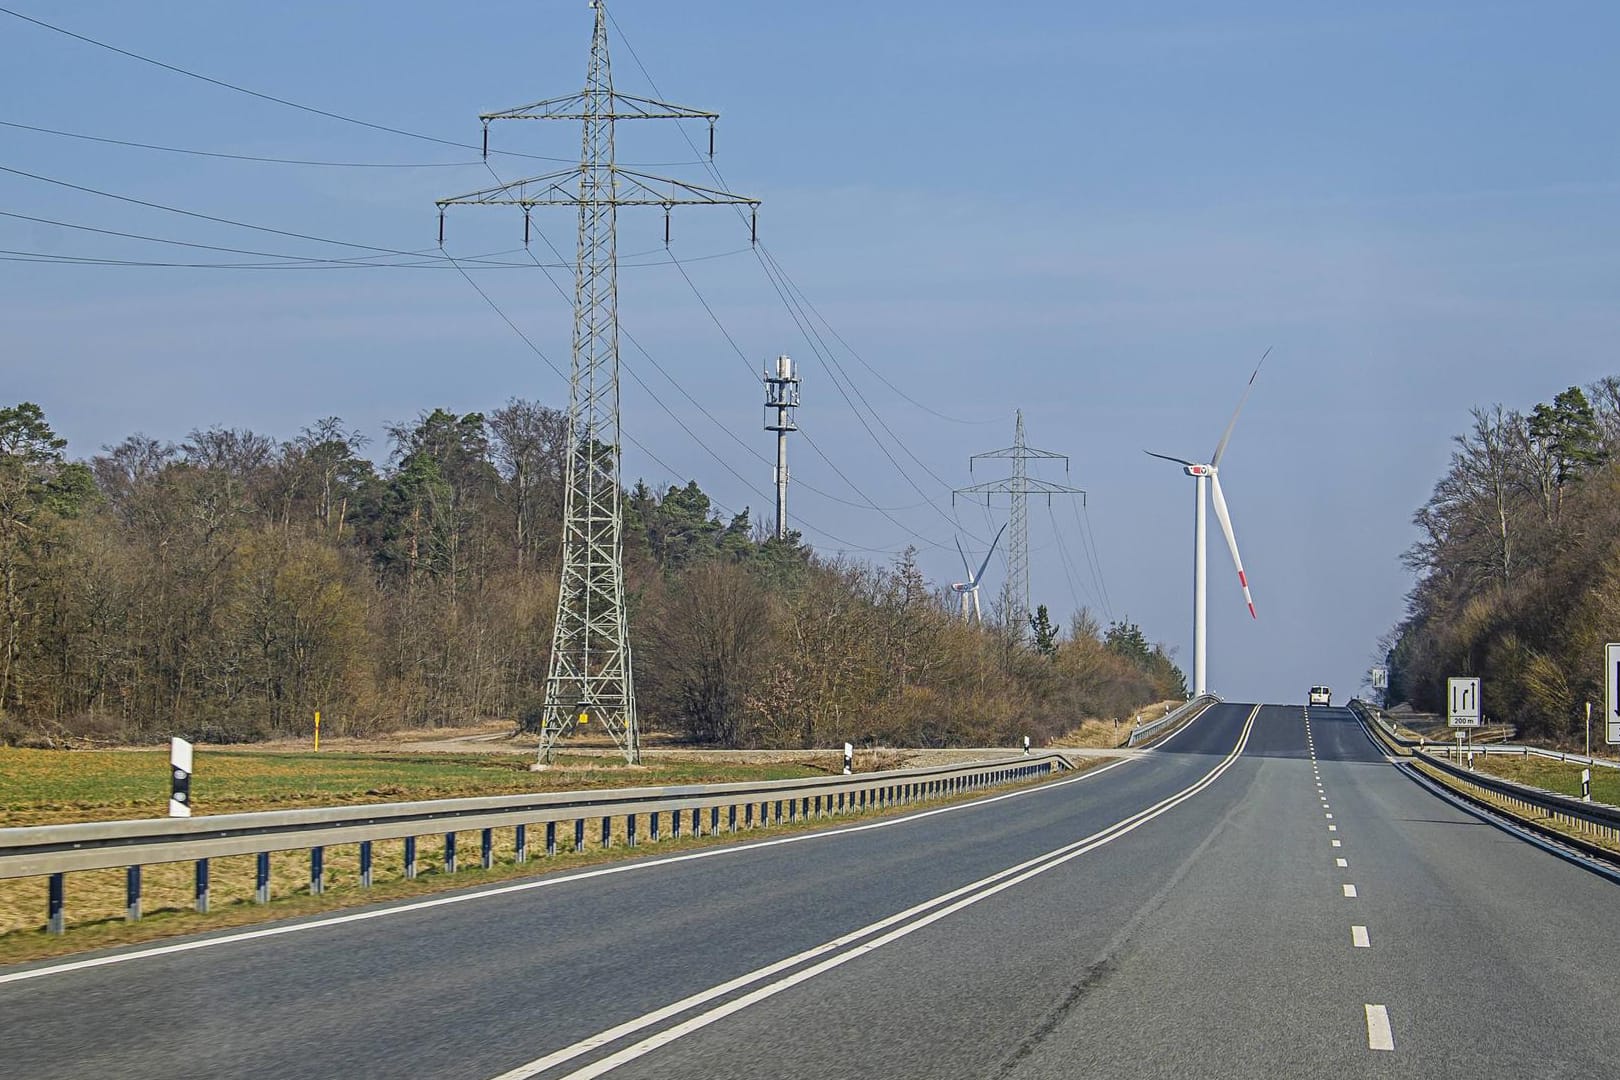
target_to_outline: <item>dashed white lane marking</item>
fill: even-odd
[[[1374,1050],[1393,1051],[1394,1047],[1393,1037],[1386,1007],[1380,1004],[1365,1004],[1365,1010],[1369,1049]]]
[[[1333,814],[1330,812],[1325,814],[1325,818],[1329,820],[1333,819]]]
[[[1360,948],[1370,948],[1370,942],[1367,927],[1363,925],[1354,925],[1351,927],[1353,947]]]
[[[1341,857],[1336,859],[1336,865],[1340,868],[1347,868],[1348,864],[1346,859]]]
[[[1356,898],[1358,895],[1356,886],[1352,884],[1347,883],[1343,885],[1343,895],[1347,898]]]
[[[1331,832],[1336,832],[1338,827],[1335,825],[1329,825],[1327,829]]]
[[[1342,842],[1338,839],[1334,839],[1330,842],[1333,847],[1337,848],[1342,846]]]

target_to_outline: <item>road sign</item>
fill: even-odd
[[[1455,728],[1469,728],[1481,726],[1480,687],[1480,678],[1453,677],[1448,679],[1448,726]]]
[[[1606,648],[1606,682],[1605,715],[1606,742],[1611,745],[1620,744],[1620,643],[1607,643]]]
[[[1388,668],[1385,666],[1376,666],[1371,669],[1371,685],[1374,690],[1384,690],[1388,688]]]

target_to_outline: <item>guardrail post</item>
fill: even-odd
[[[737,804],[729,804],[728,809],[728,831],[734,834],[737,830]]]
[[[744,813],[744,829],[752,828],[753,824],[754,808],[754,803],[751,801],[745,804]]]
[[[407,880],[415,880],[418,874],[417,853],[417,837],[408,835],[404,840],[404,875]]]
[[[784,805],[783,800],[778,799],[775,804],[774,819],[774,823],[780,825],[783,819],[783,811]]]
[[[257,853],[255,872],[255,902],[259,904],[267,904],[270,899],[270,853],[266,851]]]
[[[691,812],[691,831],[694,837],[700,837],[702,833],[701,819],[702,813],[702,807],[694,807]]]
[[[600,820],[601,842],[601,848],[604,850],[609,849],[611,845],[611,816],[604,815]]]
[[[482,830],[480,845],[481,866],[485,871],[493,868],[493,828],[486,828]]]
[[[126,868],[126,921],[131,922],[139,921],[141,917],[141,868],[138,864]]]
[[[678,809],[671,811],[671,836],[672,840],[679,840],[682,833],[682,811]]]
[[[720,831],[720,807],[716,804],[711,810],[710,835],[717,835]]]
[[[659,842],[661,838],[660,833],[660,823],[661,813],[656,811],[650,814],[649,827],[649,839],[653,842]]]
[[[64,901],[65,887],[65,873],[55,873],[50,875],[48,883],[48,899],[47,932],[53,935],[62,935],[65,931]]]
[[[373,850],[372,841],[367,840],[360,843],[359,848],[360,876],[360,884],[362,888],[371,888],[373,881]]]
[[[515,863],[520,865],[526,862],[528,858],[527,837],[527,825],[520,824],[515,827],[514,838],[514,857]]]
[[[312,896],[321,895],[324,890],[324,847],[316,846],[310,849],[310,891]]]
[[[585,830],[586,826],[585,819],[581,818],[575,820],[574,827],[574,851],[578,853],[583,851],[585,846]]]
[[[195,862],[195,884],[194,891],[196,911],[205,915],[209,909],[209,860],[201,859]]]
[[[457,872],[456,832],[447,832],[444,836],[444,869],[447,874],[453,874]]]
[[[632,847],[637,846],[637,815],[633,813],[626,815],[627,831],[627,846]]]
[[[557,830],[555,821],[546,822],[545,842],[546,852],[548,857],[557,855]]]

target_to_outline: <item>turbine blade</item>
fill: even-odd
[[[1254,369],[1237,406],[1218,444],[1210,462],[1211,466],[1218,466],[1228,444],[1238,418],[1251,392],[1256,378],[1261,367],[1271,351],[1269,346],[1265,351]]]
[[[973,583],[976,579],[972,576],[972,570],[970,565],[961,546],[959,536],[955,540],[964,568],[965,572],[968,576],[967,580],[969,584]]]
[[[976,588],[982,579],[982,576],[1000,539],[1008,524],[1004,523],[1000,530],[999,529],[980,567],[977,575],[972,578],[973,583]]]
[[[1150,451],[1143,452],[1153,457],[1187,466],[1196,466],[1198,463],[1175,457],[1161,454]]]
[[[1211,489],[1214,509],[1231,554],[1248,608],[1252,618],[1257,618],[1254,605],[1239,553],[1218,473],[1211,475],[1212,484]]]

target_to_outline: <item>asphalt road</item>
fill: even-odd
[[[618,1078],[1059,1077],[1615,1076],[1620,1073],[1617,886],[1453,809],[1384,762],[1348,711],[1328,710],[1218,705],[1156,752],[1008,797],[788,839],[772,837],[679,860],[646,858],[619,872],[574,874],[307,924],[277,935],[221,934],[188,951],[130,950],[129,959],[99,967],[0,970],[0,1077],[281,1077]]]

